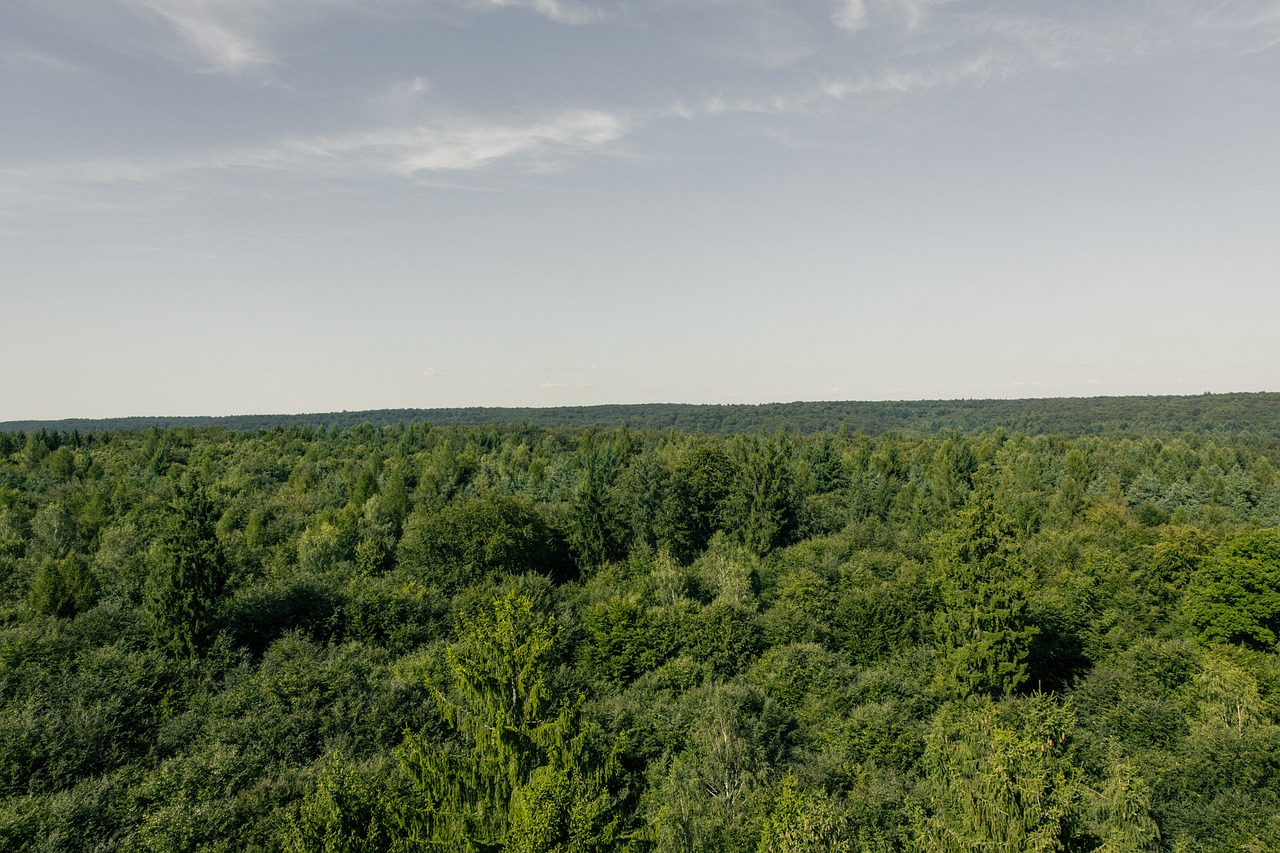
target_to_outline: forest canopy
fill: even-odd
[[[424,423],[16,430],[0,434],[0,848],[17,850],[926,851],[1248,851],[1280,848],[1280,455],[1272,394],[1146,399],[1146,408],[1081,401],[1024,410],[1021,430],[963,404],[920,404],[914,427],[860,428],[836,410],[742,430],[711,426],[451,425]]]

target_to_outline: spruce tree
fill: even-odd
[[[188,478],[178,486],[160,535],[162,562],[155,567],[148,579],[146,609],[157,643],[175,656],[197,657],[212,639],[215,612],[225,587],[227,576],[225,559],[216,535],[217,512],[205,489]]]
[[[941,607],[933,619],[938,648],[935,690],[945,696],[960,698],[975,694],[998,696],[1022,686],[1027,677],[1030,645],[1038,630],[1028,620],[1027,605],[1028,584],[1010,520],[996,509],[991,487],[984,485],[974,491],[958,516],[958,524],[945,539],[936,562]]]

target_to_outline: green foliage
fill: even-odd
[[[830,796],[802,789],[794,774],[788,774],[783,779],[780,790],[764,823],[756,853],[852,853],[853,847],[850,816],[847,808]]]
[[[1007,700],[999,705],[983,698],[945,707],[936,718],[928,737],[920,805],[914,820],[913,850],[953,853],[1000,851],[1007,853],[1043,853],[1066,850],[1077,830],[1082,790],[1066,754],[1074,723],[1070,709],[1048,695],[1038,694],[1027,698]]]
[[[720,849],[749,849],[759,836],[770,776],[786,754],[787,721],[777,704],[758,689],[734,684],[715,684],[701,688],[689,697],[690,719],[682,750],[651,766],[647,808],[651,832],[658,851],[696,851]]]
[[[523,499],[498,494],[455,502],[436,512],[416,512],[406,521],[404,534],[399,544],[398,563],[402,568],[415,574],[426,583],[438,585],[452,591],[464,586],[530,572],[551,575],[562,574],[566,565],[562,542],[537,510]]]
[[[656,540],[679,562],[688,563],[707,548],[714,533],[726,525],[726,505],[733,479],[733,466],[728,456],[719,444],[699,443],[689,448],[673,467],[669,486],[656,525]]]
[[[741,458],[729,500],[728,527],[749,550],[762,555],[789,543],[797,528],[799,496],[796,490],[792,462],[792,446],[785,437],[774,439],[759,437],[739,447]]]
[[[582,475],[570,505],[570,530],[569,543],[579,567],[588,568],[625,556],[621,547],[622,527],[620,513],[613,496],[613,483],[617,476],[619,464],[611,445],[589,441],[581,454]]]
[[[594,605],[583,614],[583,638],[579,647],[578,658],[587,675],[616,687],[622,687],[639,675],[656,667],[675,651],[675,639],[664,636],[662,629],[638,603],[630,599],[617,598]]]
[[[933,602],[934,594],[927,584],[922,567],[912,561],[886,567],[894,573],[888,579],[862,567],[850,568],[841,579],[839,595],[831,619],[831,638],[856,661],[865,664],[874,663],[919,641],[925,634],[929,625],[929,609]]]
[[[1252,434],[1276,437],[1275,413],[1280,397],[1277,393],[1233,393],[1186,396],[1156,396],[997,400],[800,402],[751,405],[647,404],[544,408],[505,408],[399,409],[284,416],[253,415],[226,417],[75,419],[56,422],[0,422],[0,430],[19,430],[42,439],[33,445],[44,455],[68,432],[162,429],[182,425],[206,429],[217,423],[240,431],[289,430],[299,433],[354,430],[362,426],[384,429],[407,424],[433,424],[439,427],[517,425],[556,429],[612,429],[627,423],[632,429],[674,429],[686,433],[750,434],[762,430],[790,429],[805,433],[844,429],[876,435],[899,432],[932,434],[941,431],[990,432],[1000,428],[1033,435],[1043,435]]]
[[[684,650],[718,674],[731,675],[747,665],[764,647],[763,633],[755,613],[739,605],[729,602],[717,601],[707,606],[689,620],[684,627]]]
[[[162,561],[150,575],[147,592],[147,611],[157,642],[175,655],[196,656],[212,641],[215,618],[227,578],[227,573],[221,547],[216,536],[217,515],[212,502],[204,488],[190,481],[179,486],[160,538]]]
[[[1131,762],[1125,761],[1114,766],[1110,777],[1097,799],[1095,809],[1102,843],[1095,853],[1143,853],[1157,849],[1160,833],[1151,813],[1151,795],[1149,787]]]
[[[1206,559],[1192,578],[1185,599],[1185,615],[1204,642],[1246,643],[1258,648],[1275,644],[1280,637],[1280,530],[1264,529],[1236,534],[1224,542],[1210,558]]]
[[[324,764],[299,805],[297,814],[289,820],[283,840],[285,849],[298,853],[373,853],[389,849],[393,839],[390,805],[382,790],[368,779],[369,769],[353,765],[339,753],[334,753]]]
[[[60,560],[47,559],[42,562],[32,582],[29,598],[30,605],[38,613],[66,618],[86,609],[94,603],[98,594],[97,580],[85,561],[77,555],[72,554]]]
[[[818,420],[787,423],[788,433],[707,434],[791,409],[667,409],[663,430],[428,426],[281,427],[253,433],[214,428],[0,436],[0,848],[20,850],[718,850],[899,850],[1228,851],[1280,849],[1280,671],[1274,601],[1280,495],[1280,443],[1272,432],[1214,426],[1232,400],[1190,398],[1172,403],[1019,404],[1016,429],[968,433],[962,423],[994,409],[975,403],[888,407],[852,425],[932,424],[918,432],[804,434]],[[1176,435],[1150,436],[1105,420],[1201,405]],[[703,435],[666,429],[697,414]],[[819,418],[866,414],[835,406],[803,415]],[[1054,435],[1030,434],[1050,422],[1081,427]]]
[[[580,718],[580,702],[553,696],[545,678],[559,630],[554,620],[535,612],[529,599],[513,591],[479,615],[461,620],[458,642],[447,648],[448,683],[432,686],[439,713],[457,741],[438,744],[407,732],[400,760],[412,779],[416,798],[399,818],[410,839],[429,848],[478,851],[495,849],[592,850],[608,845],[619,829],[607,783],[611,770],[609,757],[600,763],[587,753],[587,735]]]
[[[939,560],[941,606],[933,623],[939,646],[937,688],[943,695],[959,698],[974,694],[1001,695],[1019,687],[1027,677],[1030,644],[1038,629],[1027,620],[1027,584],[1009,520],[996,510],[991,492],[981,488],[972,494],[954,529],[945,540]]]

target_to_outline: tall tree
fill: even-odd
[[[718,443],[697,443],[688,449],[675,464],[671,474],[670,483],[656,525],[656,539],[680,563],[689,563],[706,548],[716,530],[722,528],[725,522],[725,506],[733,476],[732,463]]]
[[[939,648],[935,686],[941,694],[958,698],[974,694],[999,695],[1019,687],[1027,678],[1030,644],[1037,631],[1027,618],[1027,582],[1010,520],[996,509],[992,490],[985,484],[972,493],[953,530],[944,539],[936,563],[941,604],[933,622]]]
[[[197,656],[212,638],[215,612],[227,582],[226,562],[216,535],[217,512],[205,488],[189,478],[178,485],[160,536],[162,560],[152,571],[147,583],[146,610],[158,644],[178,656]]]
[[[913,850],[923,853],[1056,853],[1068,848],[1067,844],[1079,831],[1082,789],[1066,753],[1074,722],[1072,711],[1044,693],[1028,697],[1007,700],[998,705],[985,698],[947,704],[938,712],[926,740],[921,806],[914,816]]]
[[[730,502],[734,529],[744,545],[761,556],[790,543],[798,523],[798,499],[792,467],[792,445],[784,434],[774,438],[759,436],[743,446],[743,458],[737,473]]]
[[[401,817],[409,839],[429,849],[457,851],[591,851],[607,847],[617,833],[619,819],[607,782],[614,762],[592,760],[579,714],[580,702],[554,695],[546,682],[546,670],[560,629],[555,620],[535,612],[529,599],[512,591],[479,616],[461,620],[458,642],[447,647],[448,683],[431,685],[442,720],[456,739],[441,745],[407,733],[400,757],[418,795]]]

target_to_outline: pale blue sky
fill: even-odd
[[[1280,368],[1280,2],[1042,2],[873,0],[5,0],[0,14],[0,419],[321,411],[393,407],[1063,396],[1277,390]]]

